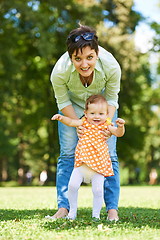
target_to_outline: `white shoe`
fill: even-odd
[[[54,216],[47,215],[46,217],[45,215],[45,219],[52,220],[65,219],[65,217],[59,218],[54,217]]]
[[[71,217],[67,215],[65,218],[66,219],[71,220],[75,220],[77,218],[75,217]]]
[[[96,222],[100,221],[100,218],[98,217],[92,217],[92,221],[95,222]]]
[[[53,216],[48,215],[44,217],[47,219],[50,220],[54,220],[58,219]]]
[[[108,215],[107,220],[111,221],[112,223],[113,221],[116,222],[119,220],[118,213],[116,209],[111,209],[108,211]]]
[[[107,220],[112,222],[115,221],[115,222],[119,221],[119,218],[108,218],[107,216]]]

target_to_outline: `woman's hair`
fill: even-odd
[[[85,107],[85,111],[89,110],[88,109],[88,106],[91,104],[102,103],[106,103],[107,108],[108,106],[108,104],[106,98],[102,95],[98,94],[96,95],[92,95],[86,100]]]
[[[67,41],[67,48],[70,58],[71,58],[74,51],[76,51],[76,55],[77,55],[79,50],[81,50],[81,53],[83,48],[89,46],[92,50],[93,48],[98,55],[98,37],[96,35],[96,31],[92,28],[88,26],[86,26],[79,24],[79,28],[77,28],[71,31],[68,36]],[[93,38],[90,40],[84,40],[86,39],[82,36],[86,34],[87,32],[87,34],[92,33]],[[75,41],[76,37],[78,37],[78,41]]]

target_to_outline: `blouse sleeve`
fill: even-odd
[[[70,76],[71,68],[71,62],[69,58],[68,53],[66,53],[62,55],[62,56],[57,62],[54,67],[51,74],[50,80],[51,80],[55,96],[58,108],[60,110],[67,106],[72,104],[69,97],[68,92],[67,82]]]
[[[113,106],[117,109],[119,105],[118,104],[118,94],[120,90],[121,69],[120,66],[116,60],[111,53],[100,47],[100,50],[99,55],[101,63],[103,67],[103,70],[105,74],[106,78],[106,84],[105,91],[104,93],[109,105]]]

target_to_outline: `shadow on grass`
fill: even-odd
[[[28,210],[1,209],[0,210],[0,221],[7,221],[12,220],[14,221],[29,220],[31,219],[35,221],[37,218],[37,221],[44,220],[40,223],[43,228],[47,230],[51,230],[62,231],[70,229],[86,229],[89,225],[96,229],[99,224],[107,225],[111,228],[116,226],[116,228],[141,228],[147,226],[154,229],[160,229],[160,210],[156,209],[131,207],[126,208],[122,207],[119,210],[119,214],[120,220],[116,224],[112,222],[106,221],[106,215],[105,208],[102,209],[101,214],[101,220],[97,222],[93,222],[91,216],[92,208],[79,208],[78,213],[77,219],[73,221],[64,219],[59,219],[55,221],[45,219],[44,217],[49,214],[51,214],[51,210],[42,209]]]
[[[78,214],[77,219],[73,221],[62,219],[61,219],[54,221],[48,221],[42,226],[49,230],[54,229],[57,231],[61,231],[66,230],[73,228],[80,229],[84,229],[89,226],[91,226],[97,228],[97,225],[101,224],[106,225],[107,225],[111,228],[117,226],[115,227],[124,228],[141,228],[147,226],[150,228],[156,229],[160,229],[160,210],[156,209],[142,208],[136,208],[132,207],[126,208],[121,207],[120,209],[119,207],[119,214],[120,220],[117,222],[111,222],[106,220],[106,212],[104,208],[102,209],[101,216],[101,220],[97,222],[93,222],[91,216],[92,209],[90,208],[81,208],[78,210]]]
[[[18,220],[22,220],[25,219],[23,220],[34,219],[42,219],[47,215],[49,210],[45,209],[38,209],[30,210],[26,209],[22,210],[16,209],[0,209],[0,221]]]

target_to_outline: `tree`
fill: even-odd
[[[33,174],[37,176],[42,169],[47,169],[50,177],[53,181],[53,171],[55,172],[56,161],[59,150],[57,131],[57,127],[56,123],[51,123],[50,118],[57,110],[56,104],[53,95],[51,84],[49,80],[50,73],[53,66],[61,54],[66,51],[65,40],[68,33],[72,28],[77,26],[78,18],[83,17],[87,12],[86,8],[79,8],[79,3],[72,1],[40,1],[21,1],[17,0],[13,2],[12,0],[6,1],[2,0],[0,4],[1,13],[0,17],[1,51],[1,63],[0,67],[1,89],[1,95],[0,93],[2,112],[2,117],[0,124],[3,128],[1,136],[3,140],[0,155],[1,162],[0,167],[0,172],[7,172],[7,179],[16,179],[18,168],[26,169],[32,168]],[[94,12],[98,15],[98,12],[95,8]]]
[[[122,68],[122,79],[120,97],[120,104],[119,115],[125,118],[127,123],[125,136],[118,143],[118,149],[120,160],[131,172],[136,167],[145,165],[146,158],[150,159],[150,145],[149,140],[151,135],[155,133],[152,128],[151,119],[155,114],[152,110],[153,100],[160,96],[152,88],[152,77],[148,60],[149,54],[142,54],[135,49],[134,40],[134,35],[136,26],[143,17],[138,13],[133,10],[133,1],[113,0],[103,0],[99,1],[93,0],[73,0],[37,1],[1,0],[0,5],[0,49],[1,53],[0,70],[0,98],[1,114],[0,125],[2,130],[0,136],[2,140],[0,147],[0,158],[1,162],[0,167],[1,179],[16,179],[17,175],[17,170],[20,168],[24,169],[24,173],[30,168],[34,176],[38,177],[40,172],[44,169],[48,170],[49,180],[54,180],[54,176],[56,169],[56,163],[59,153],[59,149],[57,131],[57,123],[49,121],[52,114],[57,112],[57,108],[49,78],[52,69],[58,58],[66,51],[65,40],[69,32],[74,28],[78,26],[78,22],[97,28],[100,45],[106,48],[116,57]],[[157,147],[154,143],[154,153],[157,152]]]

